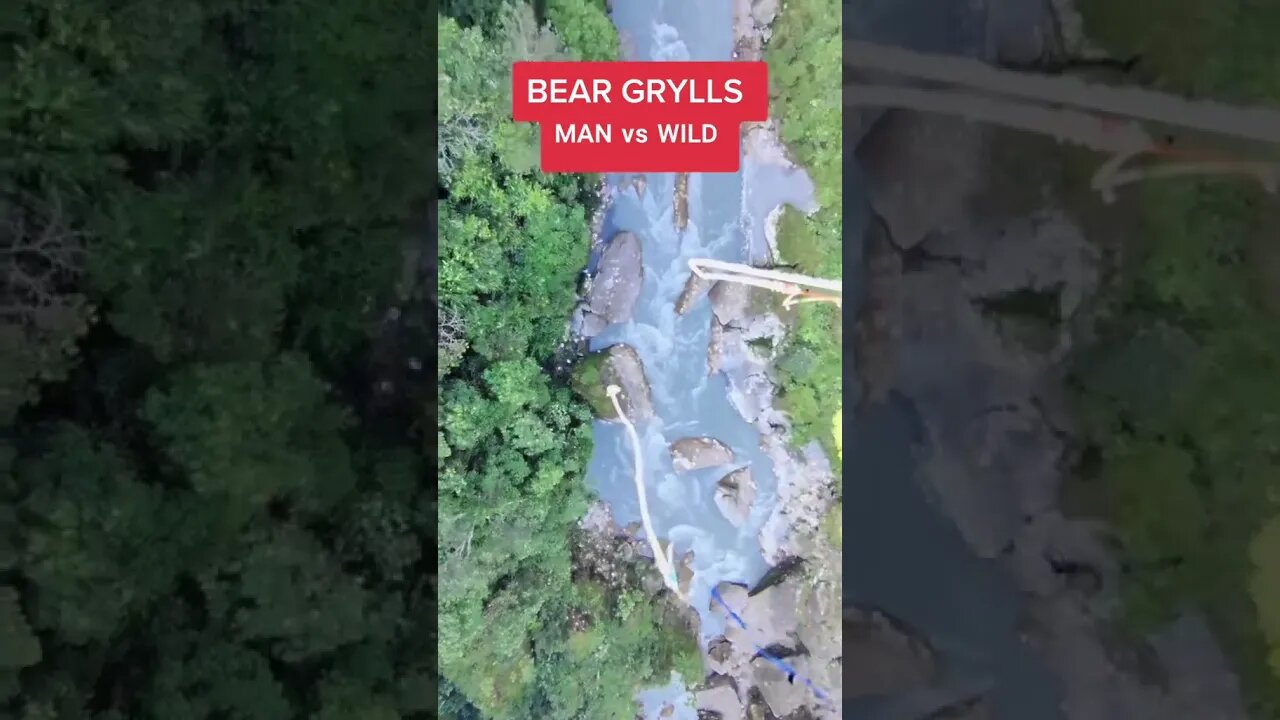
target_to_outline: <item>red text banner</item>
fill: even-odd
[[[542,171],[547,173],[736,172],[740,165],[740,131],[742,123],[768,119],[768,66],[763,62],[518,62],[513,65],[513,119],[518,122],[534,122],[540,125]]]

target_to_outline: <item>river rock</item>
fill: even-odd
[[[786,673],[766,658],[758,657],[752,661],[752,681],[771,711],[778,717],[788,717],[809,705],[813,697],[811,689],[803,683],[791,681]],[[809,664],[804,656],[787,657],[786,662],[794,668],[798,674],[807,677],[809,673]]]
[[[1203,718],[1217,720],[1247,720],[1248,716],[1241,698],[1239,682],[1202,617],[1187,614],[1149,640],[1155,655],[1154,668],[1126,661],[1107,641],[1103,621],[1067,594],[1049,598],[1033,598],[1028,604],[1024,634],[1059,678],[1065,720],[1093,720],[1097,718],[1124,720],[1165,720],[1169,718]]]
[[[715,318],[720,323],[724,325],[734,325],[743,319],[747,315],[751,298],[751,286],[734,282],[727,282],[722,280],[716,282],[709,292],[709,296]]]
[[[858,310],[854,348],[855,362],[862,385],[861,403],[875,403],[883,401],[892,387],[897,364],[895,355],[898,347],[902,327],[900,290],[902,278],[902,259],[900,251],[893,244],[887,224],[878,216],[874,216],[869,227],[863,249],[865,280],[868,285],[864,299]]]
[[[574,335],[583,338],[592,338],[601,333],[607,328],[609,323],[605,318],[590,311],[587,305],[584,301],[576,306],[572,318],[571,325]]]
[[[880,108],[861,108],[857,109],[849,108],[845,112],[845,122],[849,124],[845,132],[847,138],[846,147],[856,150],[878,121],[884,116],[887,111]]]
[[[726,632],[723,641],[716,641],[715,670],[733,678],[739,688],[752,688],[771,712],[770,717],[799,717],[795,713],[819,720],[833,720],[838,717],[831,708],[821,705],[806,682],[792,682],[769,661],[758,656],[758,648],[764,648],[793,667],[804,679],[826,692],[837,705],[841,694],[841,596],[838,577],[828,577],[832,571],[839,573],[838,557],[828,557],[806,563],[794,558],[772,571],[751,591],[740,585],[722,582],[717,588],[718,594],[742,621],[741,625],[729,618],[722,607],[717,604],[712,608],[726,619]]]
[[[1162,631],[1152,637],[1151,643],[1164,669],[1170,690],[1169,717],[1192,718],[1212,718],[1224,720],[1242,720],[1248,716],[1242,700],[1240,683],[1204,617],[1197,613],[1188,613],[1181,616]]]
[[[695,705],[700,719],[704,717],[716,720],[740,720],[744,713],[744,706],[732,686],[727,684],[722,684],[699,691],[694,695]]]
[[[729,447],[717,439],[709,437],[691,437],[677,440],[669,445],[674,467],[677,471],[688,471],[731,464],[735,455]]]
[[[586,299],[585,315],[594,315],[607,325],[626,322],[630,320],[643,283],[642,250],[640,240],[635,234],[623,231],[615,234],[607,244],[600,258],[596,273]],[[583,337],[590,337],[586,330],[601,327],[598,321],[586,317],[583,323]]]
[[[689,216],[688,205],[689,173],[677,173],[675,177],[675,185],[673,195],[673,216],[675,228],[681,232],[687,227]]]
[[[751,12],[752,18],[758,28],[765,28],[771,25],[775,18],[779,10],[779,0],[755,0],[752,3]]]
[[[623,532],[617,525],[610,506],[602,500],[597,500],[590,505],[585,515],[579,520],[579,527],[589,533],[599,535],[615,535]]]
[[[731,357],[729,349],[740,343],[740,334],[738,330],[721,325],[712,318],[709,329],[707,353],[707,375],[712,375],[722,370],[725,366],[727,358]]]
[[[683,555],[678,562],[676,570],[678,587],[681,588],[682,592],[688,593],[691,586],[694,574],[693,566],[695,558],[694,552],[690,550]]]
[[[986,55],[996,63],[1018,66],[1027,66],[1045,59],[1059,50],[1056,35],[1058,28],[1056,19],[1051,16],[1052,8],[1049,0],[1030,2],[1023,0],[986,0],[986,9],[988,21]]]
[[[817,441],[811,441],[798,451],[792,448],[784,432],[771,431],[761,436],[761,448],[771,461],[777,485],[777,503],[762,527],[758,537],[766,562],[776,564],[789,556],[806,557],[812,552],[815,537],[820,531],[822,521],[835,499],[834,485],[835,479],[830,461]],[[760,423],[768,422],[768,416],[762,416]]]
[[[971,217],[970,226],[935,232],[904,254],[902,274],[895,290],[902,327],[897,330],[893,389],[914,403],[925,429],[928,460],[922,465],[922,475],[974,550],[983,557],[994,557],[1008,550],[1025,519],[1047,511],[1055,501],[1061,479],[1059,465],[1066,443],[1045,413],[1046,388],[1060,382],[1055,369],[1072,349],[1072,323],[1097,284],[1098,255],[1076,226],[1058,212],[1046,209],[1026,216],[991,220]]]
[[[702,297],[716,283],[691,272],[675,304],[674,308],[677,315],[684,315],[700,297]]]
[[[654,414],[649,383],[646,376],[643,364],[637,351],[631,346],[619,343],[611,346],[603,351],[603,360],[600,365],[599,378],[602,391],[612,384],[619,386],[622,391],[619,400],[624,412],[632,422],[641,422],[652,418]],[[601,414],[602,419],[618,419],[610,406],[607,414]]]
[[[985,698],[979,697],[966,700],[941,709],[927,716],[924,720],[994,720],[995,716],[990,704]]]
[[[719,636],[708,642],[707,654],[707,658],[710,662],[712,672],[724,673],[725,669],[724,664],[727,663],[732,655],[733,649],[731,643],[723,636]]]
[[[715,589],[742,622],[742,626],[731,620],[721,606],[714,604],[713,609],[726,620],[726,634],[712,643],[716,655],[712,657],[713,671],[730,676],[739,688],[751,688],[750,695],[759,700],[758,717],[811,717],[816,720],[835,720],[838,715],[818,702],[808,684],[791,681],[769,661],[759,657],[758,648],[768,648],[768,652],[791,665],[806,680],[823,689],[838,703],[841,682],[840,593],[835,585],[801,571],[780,571],[773,583],[762,583],[752,592],[738,584],[722,583]],[[828,609],[836,623],[827,624],[823,616]],[[814,597],[822,597],[824,602],[814,603]],[[828,562],[832,569],[838,570],[838,564]]]
[[[746,523],[756,496],[756,487],[749,467],[743,467],[731,472],[718,481],[713,499],[722,514],[735,528],[740,528]]]
[[[745,587],[731,583],[722,583],[716,588],[723,601],[738,615],[745,627],[740,626],[731,619],[727,623],[725,637],[731,644],[736,655],[749,661],[756,653],[755,648],[781,645],[792,647],[796,645],[795,632],[797,624],[797,612],[800,605],[800,582],[793,582],[771,587],[751,596]],[[723,614],[723,608],[716,607],[717,611]]]
[[[1069,591],[1079,593],[1087,597],[1114,586],[1120,571],[1105,526],[1099,521],[1064,517],[1059,510],[1051,510],[1035,517],[1024,526],[1016,539],[1010,562],[1025,591],[1042,596],[1049,596]]]
[[[933,685],[938,678],[939,667],[935,654],[928,642],[903,623],[878,610],[850,607],[844,611],[843,644],[843,667],[844,673],[843,692],[845,696],[862,697],[893,694],[920,689]]]
[[[898,247],[911,248],[923,241],[928,234],[965,221],[971,198],[985,187],[985,136],[983,129],[963,119],[944,115],[922,114],[892,109],[862,139],[856,152],[865,172],[874,210],[885,219]]]

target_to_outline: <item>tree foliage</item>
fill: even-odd
[[[1243,183],[1215,180],[1170,180],[1143,184],[1134,190],[1142,231],[1108,298],[1111,307],[1097,343],[1076,362],[1082,414],[1099,462],[1091,478],[1119,530],[1129,567],[1128,614],[1137,629],[1146,629],[1194,604],[1208,613],[1228,646],[1250,694],[1255,717],[1280,717],[1280,675],[1274,672],[1275,627],[1273,582],[1276,504],[1280,489],[1275,439],[1280,428],[1280,325],[1267,300],[1277,292],[1276,278],[1259,261],[1272,245],[1275,226],[1264,199]],[[1176,92],[1227,100],[1280,101],[1275,69],[1280,54],[1269,38],[1280,24],[1280,11],[1270,3],[1185,4],[1089,2],[1083,3],[1087,31],[1119,55],[1141,54],[1140,70],[1150,82]]]
[[[571,532],[586,503],[582,475],[590,444],[589,415],[545,369],[562,333],[587,247],[589,178],[537,175],[537,130],[511,122],[507,85],[511,60],[605,56],[617,41],[599,8],[569,2],[547,8],[573,42],[570,48],[524,3],[459,3],[463,23],[437,17],[427,3],[230,0],[137,3],[29,0],[0,8],[0,369],[0,718],[89,720],[418,718],[444,717],[631,717],[630,689],[696,656],[688,639],[641,612],[619,612],[606,592],[589,604],[603,642],[571,659],[567,619],[589,606],[571,573]],[[451,343],[435,398],[417,353],[430,334],[432,309],[451,324]],[[422,281],[436,259],[423,233],[429,203],[441,199],[438,299]],[[430,196],[431,90],[439,111],[441,194]],[[427,551],[439,531],[441,578]],[[441,45],[439,81],[429,73],[435,44]],[[447,399],[435,439],[425,428]],[[428,482],[434,453],[443,497]],[[445,598],[436,637],[436,591]]]
[[[432,568],[421,561],[434,535],[435,509],[416,416],[430,382],[405,369],[399,336],[381,320],[420,280],[413,258],[430,192],[430,77],[433,13],[408,0],[322,3],[311,0],[134,3],[33,0],[0,6],[0,335],[0,718],[121,720],[423,717],[434,705]],[[389,408],[376,388],[393,378],[399,405]]]
[[[574,579],[572,537],[587,504],[584,474],[591,444],[590,413],[562,382],[546,373],[574,303],[577,277],[587,260],[593,178],[536,173],[537,140],[532,128],[510,122],[509,71],[511,60],[611,56],[617,40],[610,22],[594,3],[552,2],[546,6],[550,24],[539,24],[529,5],[506,6],[467,26],[443,17],[440,30],[441,76],[439,95],[442,141],[437,160],[447,194],[440,204],[439,317],[448,321],[449,335],[441,353],[439,403],[439,645],[441,714],[447,718],[632,718],[634,691],[648,681],[663,680],[677,663],[700,675],[698,654],[689,637],[669,628],[649,609],[633,611],[614,592],[593,592]],[[585,618],[587,627],[571,626],[572,617]]]
[[[796,265],[801,272],[821,278],[839,278],[842,274],[843,243],[842,206],[843,129],[840,84],[842,61],[842,7],[832,0],[801,0],[788,3],[776,19],[765,57],[770,69],[772,115],[778,120],[780,137],[795,160],[805,168],[814,183],[818,210],[808,217],[792,207],[785,207],[779,223],[777,240],[782,261]],[[825,304],[799,306],[779,364],[779,385],[781,404],[793,421],[797,443],[817,439],[835,461],[840,459],[829,430],[833,409],[825,399],[840,396],[843,377],[839,311]]]

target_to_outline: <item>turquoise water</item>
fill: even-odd
[[[744,165],[743,171],[733,174],[694,174],[688,184],[689,223],[683,231],[676,230],[673,217],[674,174],[648,174],[643,197],[631,190],[619,194],[604,221],[607,233],[626,229],[641,238],[645,280],[631,322],[611,327],[592,341],[592,350],[620,342],[633,346],[643,361],[652,390],[656,418],[638,425],[647,476],[648,500],[656,532],[672,541],[677,557],[691,549],[694,555],[691,597],[701,616],[703,641],[723,632],[723,619],[710,609],[710,590],[723,581],[754,583],[767,569],[756,537],[775,504],[775,480],[771,463],[760,449],[760,434],[736,412],[727,397],[727,383],[723,375],[708,376],[707,355],[711,318],[710,303],[704,298],[681,317],[672,309],[689,275],[687,260],[706,257],[742,263],[762,256],[764,216],[784,198],[803,204],[812,191],[803,175]],[[616,3],[613,16],[625,44],[633,48],[637,60],[732,60],[732,6],[729,0],[669,1],[631,0]],[[631,450],[622,424],[596,422],[595,447],[587,479],[623,525],[640,519],[632,474]],[[730,466],[676,474],[671,465],[668,443],[683,437],[706,435],[718,439],[734,450],[735,462]],[[723,518],[713,501],[715,483],[727,472],[749,465],[757,486],[756,502],[744,527],[736,528]],[[665,703],[677,705],[676,718],[695,718],[679,680],[648,691],[639,696],[647,717],[655,717]],[[758,189],[744,196],[744,187]]]

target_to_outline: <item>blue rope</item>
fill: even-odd
[[[800,674],[797,669],[783,660],[772,655],[763,648],[753,643],[755,650],[755,656],[764,658],[782,672],[792,682],[799,681],[805,685],[814,693],[817,698],[835,710],[834,702],[830,696],[806,677]],[[740,616],[725,602],[716,588],[711,588],[711,596],[728,614],[733,621],[745,631],[747,626]]]

